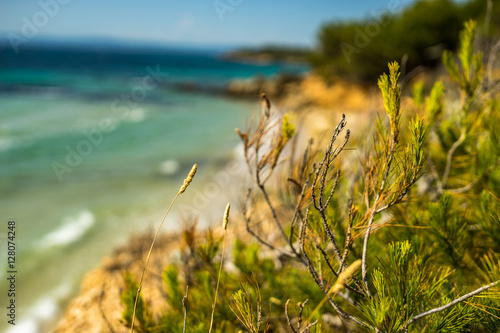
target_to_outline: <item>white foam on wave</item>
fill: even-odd
[[[22,320],[16,323],[16,325],[8,329],[6,333],[36,333],[40,332],[40,325],[53,319],[60,310],[60,302],[68,297],[72,290],[72,283],[66,282],[39,298],[26,312]]]
[[[161,163],[159,167],[159,171],[161,174],[170,175],[177,173],[180,167],[180,163],[176,160],[170,159],[171,160],[167,160]]]
[[[134,123],[142,122],[145,119],[146,115],[145,111],[141,108],[139,108],[137,109],[131,110],[127,118],[125,119],[129,122]]]
[[[6,151],[13,147],[14,145],[14,140],[10,138],[0,138],[0,151]]]
[[[78,213],[77,215],[69,217],[65,219],[62,226],[46,235],[36,244],[39,249],[45,249],[58,246],[63,246],[77,241],[92,227],[95,222],[95,218],[91,211],[85,210]]]

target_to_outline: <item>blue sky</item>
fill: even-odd
[[[333,20],[369,17],[372,10],[380,11],[387,10],[390,3],[396,3],[401,8],[414,0],[363,0],[355,1],[333,0],[185,0],[21,0],[0,0],[0,35],[15,34],[21,35],[28,24],[33,24],[37,30],[30,38],[75,38],[86,37],[111,38],[163,44],[220,45],[245,45],[284,44],[313,46],[318,29],[322,23]],[[42,7],[42,3],[47,4],[45,11]]]

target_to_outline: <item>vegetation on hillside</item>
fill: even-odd
[[[262,96],[262,110],[257,123],[238,133],[244,145],[244,155],[255,186],[243,191],[243,217],[246,228],[255,241],[250,243],[236,240],[232,248],[231,265],[224,265],[222,257],[223,231],[207,230],[201,236],[191,227],[184,232],[180,259],[164,269],[163,279],[170,306],[161,316],[155,316],[141,296],[137,301],[135,329],[140,332],[206,332],[210,330],[210,315],[217,296],[213,332],[283,332],[497,332],[500,328],[500,148],[500,86],[491,69],[483,64],[484,55],[473,48],[478,25],[469,20],[460,34],[458,53],[445,52],[442,58],[451,80],[435,82],[427,91],[423,83],[415,83],[413,102],[403,109],[400,82],[400,65],[396,62],[389,63],[389,72],[380,76],[378,82],[386,115],[376,118],[371,136],[364,133],[349,133],[349,118],[342,117],[332,132],[328,142],[310,142],[300,155],[295,147],[296,129],[287,115],[277,114],[266,97]],[[127,274],[122,300],[125,307],[123,318],[130,326],[138,286],[133,277]],[[278,189],[269,185],[271,177],[285,178]]]
[[[500,6],[492,1],[478,0],[470,0],[466,2],[458,2],[450,0],[420,0],[405,8],[398,2],[388,2],[388,7],[380,10],[371,12],[366,19],[347,22],[343,21],[328,23],[322,26],[319,31],[317,50],[311,54],[309,58],[313,68],[327,79],[341,78],[345,80],[373,80],[384,70],[388,59],[403,61],[403,67],[408,72],[420,65],[432,67],[440,63],[442,51],[446,49],[455,50],[458,44],[458,34],[464,21],[471,18],[478,20],[483,33],[485,45],[489,45],[489,37],[497,34],[500,30]]]

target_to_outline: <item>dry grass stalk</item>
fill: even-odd
[[[147,270],[152,251],[158,235],[163,224],[166,218],[172,207],[179,195],[183,193],[192,181],[196,173],[197,169],[197,164],[194,164],[180,189],[170,204],[155,234],[149,250],[147,256],[146,260],[141,276],[139,283],[138,288],[135,299],[134,306],[133,314],[131,324],[130,333],[132,333],[134,329],[134,324],[135,322],[137,305],[143,282],[145,274]]]
[[[219,270],[215,294],[214,301],[212,308],[211,319],[209,331],[209,333],[212,331],[215,308],[217,301],[218,291],[219,287],[220,279],[223,263],[225,246],[226,242],[227,227],[229,216],[230,208],[230,204],[228,203],[224,212],[222,225],[224,232],[223,241],[223,245]]]
[[[330,290],[328,294],[331,295],[335,295],[342,291],[345,287],[347,280],[353,276],[356,271],[360,268],[361,264],[361,260],[358,259],[353,263],[346,269],[341,273],[339,275],[337,280],[335,284]]]

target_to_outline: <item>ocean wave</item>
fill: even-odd
[[[95,218],[91,211],[85,210],[73,216],[66,218],[62,226],[44,236],[37,244],[37,249],[45,249],[53,247],[67,245],[75,242],[82,238],[88,230],[92,227],[95,222]]]
[[[16,323],[17,324],[6,331],[8,333],[36,333],[40,332],[40,326],[45,322],[52,320],[60,310],[60,303],[69,297],[73,287],[69,281],[61,284],[56,288],[47,293],[38,299],[26,312],[23,319]]]

